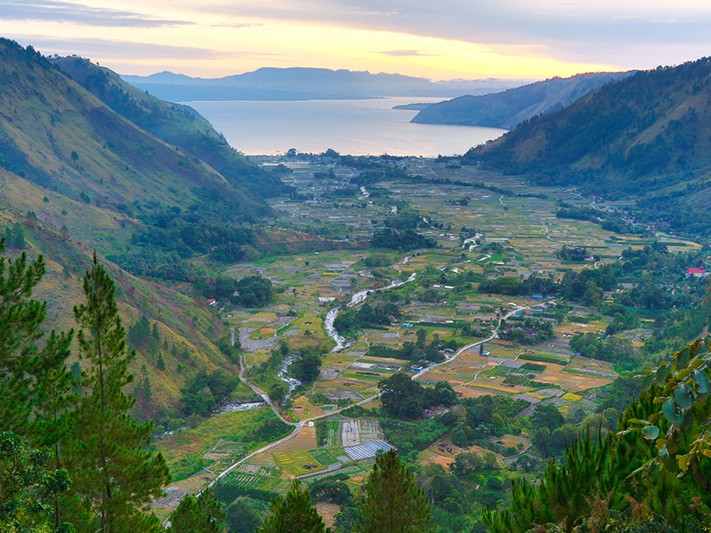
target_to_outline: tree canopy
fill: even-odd
[[[414,475],[406,469],[395,450],[391,450],[378,456],[374,466],[363,488],[364,497],[361,504],[359,521],[355,529],[361,533],[378,533],[383,532],[404,533],[409,532],[418,533],[427,529],[431,516],[430,504],[424,491],[417,486]]]

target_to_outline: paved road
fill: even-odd
[[[416,380],[421,376],[429,372],[433,369],[450,363],[458,358],[462,353],[482,344],[499,337],[497,331],[500,326],[502,321],[509,318],[519,311],[521,311],[530,308],[517,306],[513,310],[508,313],[498,321],[496,328],[493,329],[490,337],[465,346],[461,348],[451,357],[440,363],[435,364],[423,369],[418,373],[413,375],[411,379]]]
[[[239,376],[242,381],[269,405],[276,415],[285,423],[294,427],[293,432],[279,440],[266,445],[254,451],[231,465],[210,482],[205,488],[209,488],[233,471],[239,466],[253,457],[269,450],[296,437],[305,424],[342,412],[354,406],[359,406],[374,400],[379,397],[380,393],[373,395],[354,404],[305,419],[298,422],[286,421],[268,396],[255,385],[247,380],[244,376],[244,372],[246,365],[243,352],[240,357],[240,371]],[[420,373],[414,375],[410,378],[415,380],[437,367],[448,364],[455,360],[464,352],[483,343],[497,338],[497,330],[503,320],[512,316],[518,311],[529,308],[517,307],[498,320],[497,327],[493,329],[490,337],[462,347],[451,357],[445,361],[423,369]]]
[[[211,487],[220,480],[226,476],[240,465],[253,457],[269,450],[283,443],[287,442],[298,435],[301,430],[307,423],[339,413],[356,405],[362,405],[371,401],[377,398],[380,394],[377,394],[364,399],[354,404],[305,419],[296,423],[287,421],[278,413],[272,403],[268,402],[275,411],[281,420],[290,425],[294,426],[294,430],[288,435],[279,440],[269,444],[253,452],[229,466],[227,469],[222,472],[203,489],[201,491]],[[251,389],[252,385],[249,382],[244,381]]]
[[[268,404],[280,420],[289,425],[294,427],[293,431],[288,435],[277,441],[268,444],[254,451],[231,465],[221,473],[204,488],[201,491],[211,487],[239,466],[253,457],[269,450],[283,443],[287,442],[298,435],[301,430],[307,423],[339,413],[356,405],[360,406],[377,398],[379,394],[374,395],[359,401],[357,403],[305,419],[298,422],[292,422],[285,419],[283,417],[269,397],[264,393],[255,385],[247,380],[244,376],[244,370],[246,365],[244,359],[244,354],[240,355],[240,371],[239,376],[242,381]]]

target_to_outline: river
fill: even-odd
[[[338,352],[353,344],[353,341],[350,341],[338,333],[334,326],[334,322],[340,311],[340,307],[335,307],[327,312],[324,322],[324,327],[328,336],[332,338],[336,344],[331,352]],[[405,280],[394,280],[388,285],[384,287],[376,289],[370,289],[359,291],[353,294],[350,301],[346,307],[352,307],[364,302],[369,294],[373,292],[379,292],[401,286],[416,279],[417,274],[413,273]],[[409,257],[406,257],[402,263],[406,263]]]
[[[288,389],[287,393],[285,395],[285,399],[288,399],[293,391],[297,387],[303,383],[299,380],[290,376],[288,372],[288,367],[297,359],[297,355],[292,354],[285,357],[279,372],[278,375],[279,379],[283,381],[287,385]]]

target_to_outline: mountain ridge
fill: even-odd
[[[638,72],[623,80],[603,86],[561,110],[548,115],[533,117],[499,139],[470,150],[465,158],[508,173],[523,174],[533,182],[545,185],[576,186],[591,194],[610,197],[637,197],[642,217],[647,220],[661,220],[677,231],[707,236],[711,233],[711,224],[708,220],[711,213],[711,189],[707,174],[711,168],[711,58],[703,58],[679,65]]]
[[[479,96],[467,95],[443,102],[427,105],[412,119],[412,123],[479,126],[511,129],[534,116],[541,114],[546,114],[559,110],[603,84],[625,78],[634,72],[630,71],[622,73],[592,73],[580,74],[567,78],[556,77],[500,92]]]
[[[498,79],[433,81],[427,79],[399,74],[378,73],[374,74],[367,71],[335,70],[323,68],[297,67],[283,68],[263,67],[254,71],[218,78],[195,78],[170,72],[157,73],[147,76],[121,75],[122,79],[136,87],[166,100],[182,102],[196,100],[237,100],[241,99],[256,100],[344,99],[363,98],[375,98],[391,96],[456,96],[467,93],[484,94],[518,86],[527,80],[502,80]]]
[[[209,164],[238,188],[246,190],[257,197],[266,198],[287,190],[279,178],[250,163],[245,157],[227,143],[224,137],[215,130],[210,123],[194,109],[186,105],[172,104],[145,93],[122,80],[120,76],[112,71],[75,56],[50,58],[53,64],[116,112],[142,129],[149,132],[164,141]]]
[[[118,302],[127,331],[144,315],[155,327],[162,340],[160,354],[139,347],[138,357],[131,370],[134,375],[151,380],[152,402],[138,402],[147,409],[142,414],[162,419],[179,413],[182,388],[200,372],[213,372],[219,369],[235,370],[235,362],[217,345],[226,332],[224,324],[215,318],[204,301],[192,299],[195,292],[174,282],[166,283],[135,273],[119,259],[137,252],[143,262],[177,268],[170,254],[150,254],[134,242],[137,233],[154,234],[168,212],[172,218],[199,219],[195,229],[209,232],[218,216],[221,228],[235,227],[243,221],[253,221],[272,213],[263,197],[240,185],[239,172],[259,186],[260,177],[275,178],[256,169],[233,150],[233,174],[230,179],[196,156],[189,145],[185,150],[146,130],[105,104],[31,47],[24,48],[12,41],[1,39],[0,50],[0,228],[19,226],[24,233],[24,246],[9,250],[13,255],[24,251],[34,258],[41,253],[48,262],[48,273],[37,294],[52,303],[47,327],[65,329],[72,327],[72,307],[81,301],[81,280],[95,250],[116,281]],[[211,147],[220,137],[206,122],[188,120],[195,112],[167,104],[157,109],[170,114],[153,124],[169,130],[171,115],[185,119],[175,131],[188,134],[190,124],[197,125],[190,139],[208,138]],[[149,96],[132,104],[143,103],[149,121],[151,100]],[[108,95],[118,94],[120,87],[113,86]],[[195,254],[190,248],[181,253]]]

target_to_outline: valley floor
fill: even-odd
[[[179,494],[195,491],[208,484],[239,494],[248,489],[282,494],[294,478],[310,484],[325,478],[342,479],[355,490],[367,475],[377,452],[391,447],[378,414],[380,381],[402,371],[428,386],[445,380],[462,399],[494,395],[525,401],[517,417],[530,416],[538,405],[553,405],[566,416],[584,417],[596,411],[598,389],[613,382],[619,372],[613,363],[576,355],[568,343],[575,334],[603,332],[612,320],[594,308],[545,295],[509,296],[478,291],[481,281],[504,277],[560,279],[564,273],[616,262],[626,248],[638,249],[657,240],[673,251],[695,251],[699,244],[656,232],[654,236],[617,235],[592,222],[555,217],[559,201],[586,207],[591,202],[573,191],[529,186],[520,180],[418,158],[397,161],[419,180],[393,179],[354,188],[349,182],[354,170],[320,161],[258,158],[262,164],[285,163],[291,171],[284,179],[300,193],[299,199],[276,198],[271,205],[278,213],[274,235],[285,229],[326,236],[344,249],[309,249],[296,239],[274,240],[275,253],[259,261],[232,265],[226,272],[235,278],[257,273],[270,279],[278,289],[275,303],[258,310],[236,308],[227,302],[217,302],[216,311],[236,332],[244,353],[242,360],[245,382],[263,399],[280,379],[255,372],[284,343],[291,353],[311,349],[323,355],[320,375],[311,385],[299,387],[287,401],[253,411],[218,415],[198,428],[159,441],[156,445],[170,457],[185,452],[200,469],[173,484],[157,508],[173,508]],[[416,280],[382,293],[370,293],[367,303],[392,297],[402,315],[381,326],[359,328],[342,350],[331,351],[335,344],[323,327],[328,310],[348,302],[355,292],[383,287],[393,280],[405,280],[415,272]],[[450,436],[438,438],[418,453],[420,463],[448,466],[460,452],[494,453],[497,465],[504,470],[525,454],[533,454],[530,431],[506,434],[469,447],[454,446]],[[405,252],[369,249],[358,245],[382,228],[384,218],[411,211],[419,215],[418,232],[435,241],[439,247]],[[406,342],[416,343],[419,329],[426,340],[453,341],[454,348],[440,349],[441,363],[408,360],[398,355]],[[246,448],[239,443],[243,422],[258,417],[284,421],[271,442],[253,442]],[[543,342],[507,338],[508,330],[528,319],[550,324],[553,335]],[[563,247],[584,246],[592,257],[572,264],[555,255]],[[639,327],[619,334],[638,347],[651,334],[651,324],[643,321]],[[333,170],[330,180],[313,176]]]

